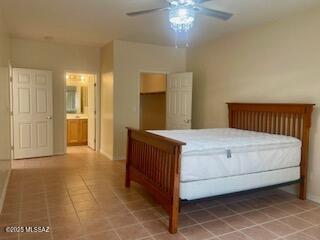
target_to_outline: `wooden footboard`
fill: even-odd
[[[169,229],[170,233],[177,233],[179,207],[180,201],[179,196],[180,174],[180,168],[181,148],[185,143],[163,137],[144,131],[128,128],[128,143],[126,169],[126,187],[130,187],[130,181],[132,180],[144,186],[164,208],[169,213]]]

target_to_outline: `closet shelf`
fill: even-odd
[[[166,93],[166,91],[159,91],[155,92],[141,92],[140,95],[144,95],[155,94],[159,94]]]

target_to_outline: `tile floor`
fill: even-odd
[[[48,158],[15,161],[3,210],[0,219],[1,228],[0,239],[61,240],[67,239],[82,240],[131,240],[135,239],[156,240],[201,240],[205,239],[220,240],[271,240],[275,239],[296,240],[315,240],[320,239],[320,206],[310,201],[300,201],[290,194],[277,190],[215,200],[209,200],[190,203],[184,203],[181,212],[179,233],[175,235],[167,234],[167,216],[164,212],[140,186],[133,184],[131,189],[124,189],[124,161],[110,161],[104,157],[84,147],[69,148],[67,155]],[[3,226],[50,226],[50,233],[3,233]]]

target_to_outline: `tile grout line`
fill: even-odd
[[[223,206],[237,214],[224,217],[223,218],[219,217],[213,213],[212,213],[205,209],[210,209],[211,207],[193,211],[188,212],[187,214],[190,213],[203,210],[207,211],[209,214],[213,214],[216,219],[214,220],[209,220],[204,222],[200,222],[188,215],[191,219],[195,221],[198,224],[191,225],[194,226],[199,225],[207,231],[212,234],[211,231],[201,224],[204,224],[213,221],[217,221],[219,220],[223,222],[234,229],[234,231],[224,234],[219,235],[213,234],[216,237],[220,237],[235,232],[239,232],[254,240],[253,238],[246,234],[241,231],[247,229],[257,226],[260,227],[276,236],[277,236],[277,240],[279,238],[285,237],[288,235],[281,236],[267,229],[263,226],[261,225],[276,221],[278,221],[285,218],[293,216],[296,216],[297,213],[292,213],[291,215],[289,212],[283,211],[287,214],[290,214],[284,217],[274,219],[272,216],[268,216],[273,218],[272,220],[264,222],[260,224],[255,223],[245,216],[242,215],[242,214],[265,209],[271,207],[275,207],[280,204],[279,203],[275,204],[273,204],[267,207],[256,209],[252,209],[248,211],[240,212],[236,212],[225,205],[226,206]],[[245,218],[250,221],[253,225],[249,227],[238,229],[235,228],[226,221],[224,220],[227,218],[234,216],[240,216]],[[302,210],[303,211],[297,214],[300,214],[311,211],[313,210],[307,210],[297,207],[298,208]],[[299,232],[302,232],[302,230],[298,230],[293,233],[290,234],[295,234]],[[281,204],[285,204],[287,202],[291,202],[291,200],[280,203]],[[315,227],[312,223],[308,222],[309,223],[314,226],[309,227],[310,228]],[[284,224],[286,225],[290,227],[292,227],[291,226],[285,223]],[[304,230],[308,229],[307,227],[306,229],[302,229]],[[237,202],[240,203],[241,201]]]
[[[149,233],[149,236],[147,236],[137,239],[137,240],[152,236],[152,234],[149,230],[144,227],[144,226],[134,214],[134,211],[130,211],[132,210],[128,208],[126,204],[119,196],[114,190],[115,189],[110,188],[112,189],[112,191],[119,200],[125,207],[129,212],[136,220],[138,223],[136,224],[138,224]],[[119,238],[119,239],[123,240],[120,236],[117,231],[115,231],[117,235]]]
[[[85,180],[81,174],[80,175],[80,176],[85,185],[88,189],[90,193],[93,197],[96,202],[99,206],[100,208],[100,205],[96,198],[92,192],[90,188],[87,184]],[[121,239],[117,232],[113,230],[113,225],[111,224],[112,227],[110,231],[114,231],[117,236],[120,239],[118,240],[122,240]],[[84,237],[86,240],[89,235],[90,237],[90,234],[85,234]],[[78,215],[78,211],[76,209],[77,215],[78,217],[81,225],[82,225],[80,219]],[[106,217],[106,219],[109,223],[111,221]],[[105,231],[100,232],[102,233]]]
[[[64,186],[66,191],[71,203],[74,210],[78,219],[78,220],[80,224],[80,219],[78,215],[78,213],[75,207],[73,202],[68,188],[66,184],[65,185],[65,180],[64,178],[62,179],[63,183]]]
[[[48,220],[50,229],[50,235],[52,240],[54,240],[53,231],[52,225],[51,223],[51,219],[49,207],[48,200],[47,190],[48,190],[46,185],[47,184],[43,183],[45,188],[45,199],[47,211]]]
[[[18,224],[19,227],[22,223],[22,209],[23,195],[24,181],[21,183],[19,184],[21,184],[20,189],[21,187],[21,194],[19,204],[19,224],[18,222],[19,226]],[[18,240],[20,240],[21,236],[21,234],[19,231],[18,236]],[[24,180],[24,176],[25,177],[23,173],[23,180]]]
[[[100,208],[100,205],[96,198],[87,184],[87,183],[83,177],[84,176],[80,175],[81,178],[84,183],[88,189],[90,193],[93,197],[99,206]],[[121,238],[117,231],[114,229],[112,224],[110,225],[112,226],[111,231],[112,231],[116,234],[119,239],[120,240],[121,240]],[[119,200],[118,196],[113,192],[118,200]],[[106,217],[106,219],[109,223],[111,221]],[[86,234],[85,237],[86,238],[87,238]],[[78,216],[78,213],[77,214]]]

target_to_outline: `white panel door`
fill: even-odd
[[[52,73],[48,71],[14,68],[13,71],[13,94],[12,98],[13,104],[13,120],[14,154],[14,159],[29,158],[34,157],[49,156],[53,154],[53,123],[52,88]]]
[[[96,142],[95,138],[96,139],[95,135],[96,129],[95,125],[96,119],[95,100],[95,81],[94,77],[90,76],[88,83],[88,146],[91,148],[95,150],[96,148],[95,144]]]
[[[193,73],[175,73],[173,74],[168,74],[167,80],[166,105],[166,126],[168,130],[177,129],[190,129],[192,121],[192,93]]]

